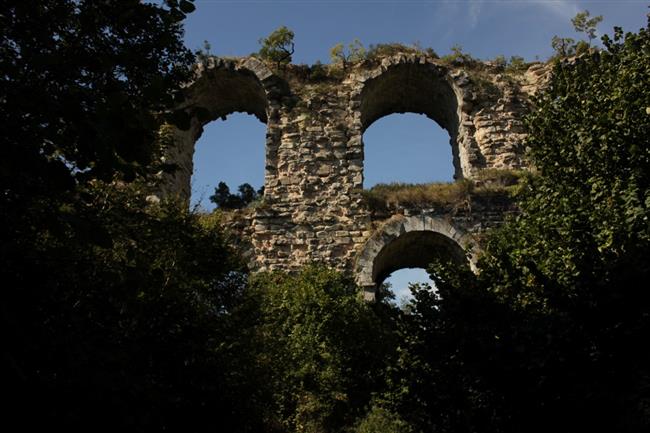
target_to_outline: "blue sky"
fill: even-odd
[[[591,1],[545,0],[361,0],[351,1],[335,0],[307,1],[285,0],[195,0],[196,11],[188,16],[185,25],[185,44],[192,49],[203,48],[203,41],[210,42],[212,55],[243,56],[259,50],[258,40],[284,24],[295,32],[294,63],[329,62],[329,49],[339,42],[348,43],[357,38],[365,45],[392,42],[408,44],[417,42],[423,47],[432,47],[440,56],[448,53],[453,45],[458,44],[475,58],[490,59],[498,55],[521,56],[530,61],[547,59],[552,53],[550,41],[554,35],[578,38],[569,20],[578,12],[587,9],[593,15],[604,15],[604,21],[598,26],[601,33],[612,33],[613,26],[620,26],[627,31],[636,31],[645,25],[650,1],[629,0]],[[453,173],[449,135],[434,122],[417,114],[388,116],[375,122],[364,134],[365,152],[364,186],[369,187],[379,182],[401,181],[406,182],[450,181]],[[213,209],[208,199],[219,181],[226,181],[233,190],[246,181],[257,188],[263,183],[265,125],[250,115],[233,114],[225,121],[219,120],[208,124],[196,147],[192,202],[208,210]],[[421,280],[423,274],[405,270],[400,278],[390,280],[400,298],[409,281]]]

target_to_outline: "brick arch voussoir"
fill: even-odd
[[[473,237],[442,218],[428,215],[412,216],[397,215],[387,221],[369,237],[357,255],[354,268],[356,282],[364,292],[364,297],[369,300],[374,299],[375,292],[379,283],[375,277],[375,261],[384,248],[406,234],[416,232],[434,233],[454,242],[462,251],[470,251],[469,264],[474,271],[478,253]]]

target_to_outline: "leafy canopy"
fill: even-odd
[[[1,360],[2,382],[12,398],[6,406],[7,422],[16,421],[26,430],[41,430],[43,426],[71,431],[203,431],[214,428],[215,413],[222,425],[229,424],[243,405],[233,407],[234,395],[248,395],[230,362],[246,365],[228,342],[230,313],[240,297],[246,274],[215,219],[203,219],[174,203],[149,204],[146,200],[150,185],[139,180],[160,169],[159,158],[162,151],[157,134],[161,118],[175,106],[180,84],[187,79],[194,56],[183,46],[181,22],[193,8],[192,1],[170,1],[160,5],[133,0],[105,1],[46,0],[37,2],[5,1],[0,12],[0,127],[4,143],[0,171],[0,278],[4,292],[0,323],[7,336]]]
[[[590,18],[590,12],[586,10],[576,14],[574,18],[573,17],[571,21],[574,27],[577,32],[585,33],[589,41],[589,45],[591,45],[591,41],[596,37],[596,29],[598,24],[603,21],[603,16],[601,15]]]
[[[366,50],[358,38],[349,44],[346,50],[343,44],[339,43],[330,49],[330,59],[333,64],[340,64],[345,71],[349,65],[349,64],[363,60],[366,56]]]
[[[257,350],[256,363],[262,370],[262,386],[266,393],[267,426],[280,425],[279,431],[301,431],[307,433],[343,431],[344,426],[350,426],[369,402],[372,392],[379,390],[383,380],[381,372],[392,358],[395,345],[389,323],[382,319],[382,314],[360,299],[358,287],[340,273],[319,266],[307,266],[294,276],[283,273],[257,274],[251,284],[247,317],[254,320],[252,329]]]
[[[244,183],[238,187],[238,194],[231,194],[228,185],[224,182],[219,182],[218,186],[215,189],[215,193],[209,197],[210,201],[217,205],[218,209],[239,209],[247,206],[256,200],[261,199],[264,193],[264,189],[263,185],[257,192],[249,183]]]
[[[603,19],[602,15],[590,18],[590,12],[586,10],[576,14],[571,20],[575,31],[579,33],[583,33],[588,37],[588,42],[581,40],[576,42],[573,38],[553,36],[551,43],[552,47],[556,53],[556,56],[563,57],[568,57],[585,53],[590,50],[592,41],[596,36],[597,26]]]
[[[35,188],[66,189],[74,183],[97,178],[109,181],[116,174],[127,180],[155,170],[160,152],[156,139],[158,121],[155,113],[169,111],[174,105],[173,92],[188,76],[194,57],[183,45],[181,22],[194,5],[187,1],[169,1],[165,7],[133,0],[117,2],[87,2],[46,0],[37,2],[10,1],[3,5],[0,24],[3,30],[0,42],[3,71],[0,81],[0,115],[4,149],[0,173],[2,185],[12,185],[4,198]]]
[[[424,431],[646,431],[650,426],[647,408],[650,403],[650,359],[643,343],[650,339],[650,295],[646,283],[650,277],[650,143],[650,90],[650,19],[647,27],[634,34],[615,28],[613,37],[602,37],[604,49],[569,61],[558,62],[547,90],[535,100],[536,109],[528,119],[530,157],[536,172],[524,183],[519,198],[521,213],[489,236],[477,274],[438,263],[431,271],[441,296],[417,289],[412,317],[404,321],[405,349],[392,376],[393,387],[386,397],[393,411]]]
[[[291,57],[296,49],[293,41],[294,37],[294,32],[289,29],[285,26],[281,26],[265,38],[262,38],[258,41],[261,47],[258,53],[261,58],[270,61],[275,62],[278,68],[282,65],[290,63],[292,59]]]

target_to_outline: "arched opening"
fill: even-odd
[[[413,284],[427,285],[435,290],[435,283],[430,277],[427,271],[423,268],[403,268],[393,272],[384,280],[383,285],[387,287],[394,297],[394,302],[398,305],[402,305],[406,304],[413,299],[410,287]]]
[[[428,216],[412,216],[406,217],[401,215],[392,218],[373,234],[363,247],[357,258],[355,269],[357,282],[364,290],[366,299],[374,299],[377,288],[394,272],[401,269],[414,268],[426,269],[430,264],[436,260],[450,261],[459,266],[471,266],[475,256],[469,257],[467,249],[472,248],[471,238],[454,227],[447,221],[440,218]]]
[[[238,194],[238,187],[245,184],[251,185],[256,194],[264,184],[265,154],[264,144],[267,126],[254,116],[243,113],[233,113],[224,120],[218,119],[205,125],[202,133],[195,145],[193,160],[193,172],[191,180],[191,193],[190,206],[205,211],[212,211],[217,205],[209,198],[214,194],[219,182],[225,182],[230,189],[231,194]]]
[[[364,149],[364,188],[368,189],[380,183],[387,184],[396,182],[417,184],[435,182],[452,182],[454,178],[454,171],[452,151],[449,133],[423,114],[406,113],[404,114],[393,114],[380,118],[369,127],[363,135]]]
[[[467,260],[461,247],[453,240],[439,233],[428,231],[412,231],[403,234],[385,244],[376,256],[372,265],[372,275],[377,289],[386,282],[390,283],[389,290],[394,294],[397,305],[404,303],[412,298],[409,288],[409,283],[423,283],[435,288],[425,269],[435,260],[450,261],[460,266],[465,265]]]
[[[466,262],[465,253],[457,242],[439,233],[431,231],[418,230],[405,233],[386,243],[376,256],[373,262],[372,278],[375,283],[380,284],[394,271],[406,268],[425,268],[436,259],[449,260],[461,265]]]
[[[220,61],[203,68],[200,75],[188,89],[185,102],[180,108],[190,116],[189,128],[184,130],[176,129],[173,136],[174,146],[167,150],[166,160],[179,166],[177,170],[166,178],[163,188],[166,193],[175,195],[194,205],[200,203],[205,208],[211,208],[209,198],[214,192],[213,184],[231,177],[234,185],[229,185],[235,194],[241,178],[235,175],[224,176],[223,170],[248,176],[242,183],[261,183],[260,177],[265,178],[264,163],[259,163],[261,153],[263,161],[267,159],[265,143],[268,103],[266,91],[257,75],[259,71],[255,72],[243,65],[227,61]],[[245,165],[239,166],[233,162],[236,157],[246,161]],[[254,148],[252,156],[248,151]],[[249,117],[239,113],[248,113]]]
[[[364,188],[376,183],[375,178],[382,178],[381,182],[400,181],[413,181],[387,177],[375,175],[375,168],[368,174],[366,164],[374,165],[374,149],[370,148],[371,141],[378,141],[380,145],[393,148],[392,158],[383,157],[388,162],[383,171],[391,171],[396,167],[405,172],[409,169],[409,162],[400,168],[399,160],[410,152],[405,146],[415,133],[415,141],[429,141],[430,159],[427,151],[423,154],[423,148],[413,150],[414,158],[420,157],[415,164],[423,167],[424,174],[421,178],[425,182],[459,179],[463,177],[457,140],[459,126],[458,99],[445,69],[432,64],[401,63],[391,66],[374,78],[367,80],[361,93],[361,127],[364,134],[364,177],[368,177],[364,182]],[[450,176],[443,171],[438,172],[434,166],[434,160],[451,165],[446,172],[452,171],[454,176]],[[393,114],[414,113],[408,116],[386,117]],[[369,129],[375,122],[379,123],[377,132]],[[430,130],[428,140],[427,133],[421,134],[428,126]],[[445,146],[441,141],[451,143],[450,148]],[[434,122],[426,123],[424,116]],[[413,176],[412,166],[408,176]],[[440,157],[433,156],[440,151]]]

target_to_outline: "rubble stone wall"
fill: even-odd
[[[180,166],[179,171],[165,178],[163,192],[189,199],[194,146],[206,123],[237,111],[252,113],[267,125],[266,142],[259,145],[266,149],[265,190],[263,202],[248,214],[246,231],[251,235],[249,256],[252,270],[295,270],[308,263],[319,262],[346,271],[356,272],[358,280],[365,285],[376,284],[377,277],[358,263],[370,266],[378,253],[376,241],[387,222],[406,218],[407,223],[395,225],[406,234],[414,221],[408,210],[398,211],[403,215],[377,217],[366,207],[362,196],[364,161],[363,132],[375,121],[388,114],[410,112],[425,114],[449,132],[456,179],[474,179],[482,169],[525,169],[522,120],[529,107],[529,98],[544,82],[549,68],[537,63],[525,73],[513,76],[485,63],[478,74],[461,65],[450,65],[424,54],[403,53],[384,58],[364,61],[335,76],[316,74],[314,68],[292,64],[278,71],[256,58],[223,59],[213,58],[198,68],[196,78],[187,88],[187,101],[182,107],[192,118],[190,129],[176,132],[167,158]],[[502,219],[503,209],[481,209],[469,214],[453,215],[419,211],[422,217],[446,226],[447,236],[464,246],[486,226]]]

